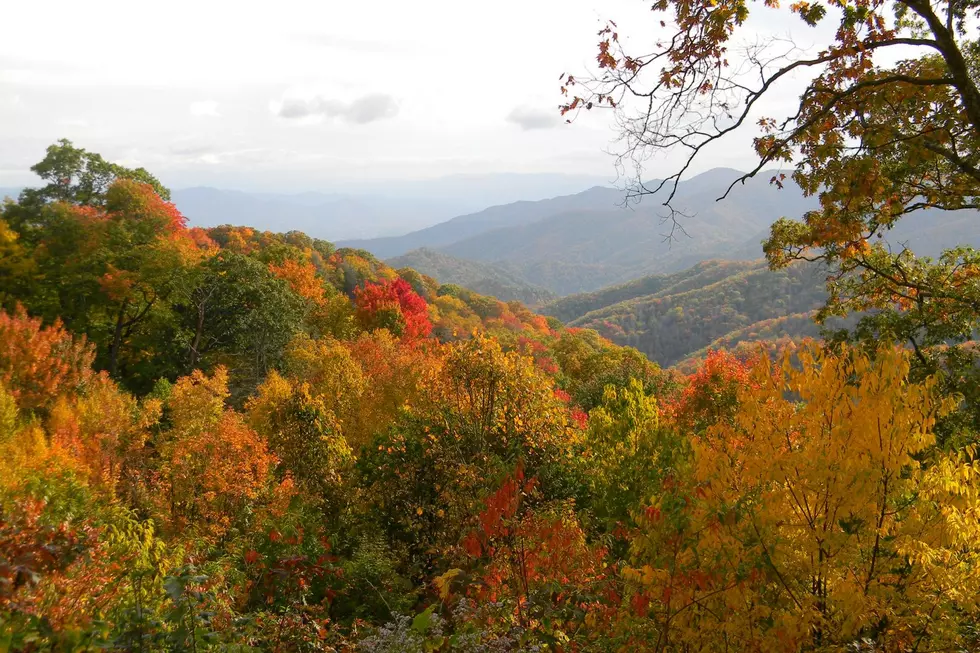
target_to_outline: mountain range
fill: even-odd
[[[172,188],[172,199],[191,225],[204,227],[229,224],[253,227],[261,231],[283,232],[298,230],[314,237],[332,241],[400,235],[417,230],[492,206],[570,195],[606,181],[599,176],[533,173],[499,173],[478,175],[459,175],[415,180],[360,181],[326,184],[320,191],[299,193],[246,191],[201,186]],[[23,187],[2,187],[0,191],[0,201],[5,195],[16,199]]]
[[[252,193],[203,187],[172,190],[172,201],[194,226],[211,227],[229,223],[253,227],[261,231],[301,231],[313,237],[330,240],[398,233],[421,228],[449,219],[467,208],[467,204],[448,200],[395,198],[382,196],[315,193],[290,194]]]
[[[432,248],[458,259],[476,261],[494,266],[500,273],[561,295],[589,291],[654,273],[676,272],[711,258],[755,259],[761,255],[760,243],[769,224],[783,215],[800,215],[811,203],[793,186],[780,191],[763,179],[753,179],[735,188],[726,201],[714,201],[740,173],[729,169],[715,169],[679,184],[674,204],[680,229],[669,238],[671,223],[664,205],[665,191],[625,206],[621,189],[596,187],[575,195],[534,202],[522,202],[488,209],[398,237],[344,242],[339,245],[363,248],[382,258],[402,256],[417,248]],[[443,280],[456,281],[455,276]]]
[[[735,170],[717,168],[680,183],[673,201],[677,229],[668,237],[673,223],[664,206],[666,189],[625,206],[623,191],[599,186],[571,196],[492,207],[397,237],[344,241],[339,245],[364,249],[382,258],[395,258],[443,281],[457,283],[474,282],[472,262],[481,262],[484,279],[507,278],[512,287],[517,282],[563,295],[586,292],[653,274],[678,272],[708,259],[753,260],[762,256],[761,243],[768,234],[769,226],[781,216],[798,217],[817,206],[816,198],[807,197],[789,180],[781,190],[768,183],[771,173],[764,173],[735,186],[724,200],[717,200],[741,173]],[[935,256],[944,248],[962,245],[980,246],[980,222],[975,211],[949,212],[925,210],[904,217],[886,237],[893,248],[907,245],[919,255]],[[441,253],[437,265],[434,251]]]

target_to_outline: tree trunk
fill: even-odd
[[[110,376],[115,377],[117,373],[118,365],[118,356],[122,341],[125,315],[125,312],[129,302],[128,300],[123,302],[119,310],[114,330],[112,342],[110,346],[110,351],[109,372]]]

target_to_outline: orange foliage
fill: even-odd
[[[183,235],[186,231],[186,219],[172,203],[162,199],[150,185],[132,180],[119,178],[113,183],[107,194],[106,208],[109,215],[120,214],[141,219],[149,218],[160,222],[165,232],[170,235]]]
[[[158,400],[147,401],[141,405],[130,395],[121,390],[103,371],[91,380],[84,395],[59,398],[52,407],[47,426],[52,442],[59,450],[64,452],[88,474],[91,483],[112,489],[116,488],[127,464],[139,456],[148,436],[147,429],[159,419],[161,406]]]
[[[187,230],[188,236],[200,250],[217,250],[219,245],[209,236],[207,230],[200,227],[193,227]]]
[[[315,267],[310,263],[299,263],[290,259],[279,265],[270,262],[269,269],[275,276],[286,281],[295,293],[316,304],[322,304],[326,298],[323,282],[317,275]]]
[[[277,461],[258,434],[247,425],[241,415],[223,406],[228,395],[226,370],[220,366],[210,378],[199,371],[178,380],[168,401],[173,427],[169,432],[169,440],[162,453],[164,461],[160,482],[162,492],[156,493],[156,503],[161,513],[166,515],[171,529],[182,530],[193,525],[202,527],[204,537],[219,538],[248,504],[256,499],[267,484],[272,470]]]
[[[29,410],[49,407],[60,394],[79,390],[93,376],[90,367],[94,358],[94,349],[81,337],[77,339],[63,329],[59,320],[49,327],[42,327],[40,319],[30,318],[22,307],[18,306],[12,316],[0,310],[0,381],[17,401],[20,409]]]
[[[392,337],[388,332],[363,333],[355,342],[349,344],[351,356],[361,367],[364,380],[363,393],[356,405],[358,410],[354,423],[345,425],[345,434],[354,447],[367,442],[378,429],[386,427],[395,417],[399,409],[406,405],[414,405],[426,399],[426,390],[432,382],[442,361],[438,344],[428,342],[409,345]]]

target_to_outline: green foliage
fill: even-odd
[[[265,265],[247,256],[230,252],[220,252],[203,263],[186,306],[177,309],[184,315],[184,328],[190,367],[224,365],[231,371],[236,397],[244,397],[258,385],[269,370],[280,366],[287,345],[293,336],[302,329],[304,310],[302,300],[290,290],[286,282],[275,277]]]
[[[632,512],[649,497],[657,493],[667,477],[683,475],[686,462],[686,442],[668,426],[660,426],[659,412],[655,398],[648,396],[639,382],[634,379],[625,389],[607,386],[600,405],[590,412],[586,446],[591,459],[588,465],[591,487],[592,511],[612,529],[618,524],[629,523]]]
[[[796,314],[815,314],[827,299],[823,275],[817,266],[799,265],[775,272],[769,271],[764,263],[757,262],[749,266],[739,263],[705,264],[688,272],[666,277],[651,277],[587,296],[572,296],[545,308],[545,312],[570,317],[569,326],[594,329],[618,344],[634,347],[659,364],[666,366],[674,365],[716,342],[732,348],[742,341],[787,335],[795,339],[819,335],[820,327],[809,318],[771,326],[768,321]],[[837,326],[840,322],[831,321],[829,326]]]
[[[60,139],[57,144],[49,146],[44,159],[30,168],[49,184],[39,189],[27,189],[22,193],[21,203],[35,206],[45,202],[59,201],[85,205],[100,205],[106,202],[106,194],[115,179],[128,179],[150,185],[157,194],[165,200],[170,200],[169,190],[162,186],[159,181],[143,168],[131,169],[106,161],[101,155],[76,147],[67,139]]]
[[[533,306],[541,304],[554,298],[555,294],[547,289],[530,284],[503,268],[495,265],[457,258],[442,252],[427,248],[422,248],[385,261],[396,268],[409,268],[440,280],[444,284],[453,284],[467,288],[478,293],[495,297],[503,301],[517,300],[523,303]]]

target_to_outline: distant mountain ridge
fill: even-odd
[[[518,226],[538,221],[559,213],[582,208],[596,208],[613,209],[622,199],[622,191],[609,187],[594,187],[580,193],[535,201],[521,201],[510,204],[490,207],[477,212],[456,217],[448,221],[397,237],[340,241],[337,246],[365,249],[380,258],[389,258],[403,255],[414,249],[442,247],[499,229]]]
[[[415,231],[493,206],[570,195],[603,183],[604,179],[596,176],[559,173],[490,173],[486,174],[460,174],[424,179],[325,182],[323,191],[275,192],[240,189],[236,190],[210,186],[175,186],[164,181],[172,190],[172,200],[192,226],[212,226],[234,224],[272,232],[302,231],[311,236],[334,242],[348,240],[395,236]],[[6,195],[16,199],[23,187],[1,187],[0,200]]]
[[[328,240],[337,240],[359,236],[406,232],[446,220],[457,214],[466,205],[447,201],[317,193],[304,193],[295,195],[267,193],[250,193],[206,187],[195,187],[172,190],[172,201],[193,226],[211,227],[231,223],[249,226],[261,231],[301,231],[311,236]]]
[[[514,279],[564,295],[590,291],[650,275],[680,271],[710,259],[753,260],[763,255],[761,245],[774,221],[782,217],[798,218],[818,206],[816,197],[805,197],[791,180],[780,190],[768,182],[773,174],[766,172],[728,188],[743,173],[719,167],[680,183],[673,200],[677,225],[673,239],[666,236],[673,224],[663,205],[667,188],[624,208],[622,190],[599,187],[571,196],[493,207],[395,238],[348,241],[341,244],[365,249],[380,257],[406,256],[419,258],[412,250],[425,248],[460,258],[492,265]],[[884,239],[896,248],[906,244],[919,255],[937,256],[942,249],[961,245],[980,246],[980,220],[976,211],[949,212],[928,209],[905,216]],[[457,282],[451,268],[442,281]]]
[[[779,191],[763,179],[753,179],[735,188],[726,202],[714,202],[740,173],[730,169],[715,169],[679,184],[674,206],[684,213],[677,218],[689,234],[667,239],[666,209],[662,206],[666,191],[627,206],[621,189],[598,187],[571,196],[493,207],[395,238],[342,241],[338,245],[362,248],[382,258],[401,256],[420,248],[434,249],[454,257],[491,264],[531,286],[539,286],[560,295],[588,291],[653,273],[679,271],[710,258],[756,258],[761,254],[760,235],[769,224],[783,215],[798,215],[813,203],[790,189]],[[455,278],[444,276],[443,281],[456,282]]]

